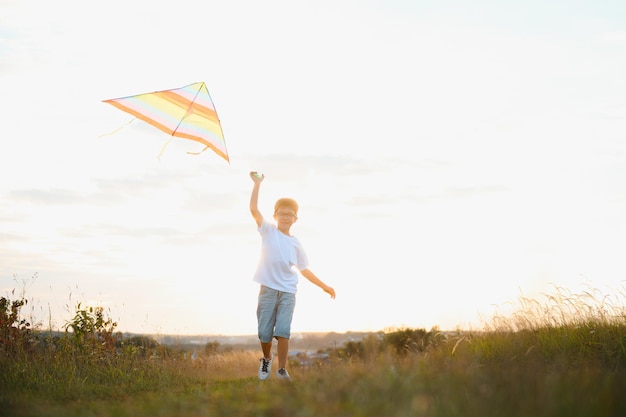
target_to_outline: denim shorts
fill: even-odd
[[[267,343],[271,341],[273,337],[279,337],[289,339],[292,319],[295,306],[295,294],[275,290],[261,285],[258,298],[257,312],[258,328],[258,334],[259,340],[263,343]]]

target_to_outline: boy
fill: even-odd
[[[298,205],[294,199],[282,198],[276,202],[273,216],[276,224],[266,221],[258,209],[258,194],[264,175],[250,171],[250,176],[254,183],[250,200],[250,211],[256,223],[262,239],[261,257],[253,280],[260,284],[260,289],[257,308],[258,334],[263,354],[258,374],[260,381],[270,378],[273,358],[272,349],[272,339],[277,338],[278,365],[277,378],[291,380],[286,368],[289,345],[291,323],[295,305],[295,297],[298,280],[298,273],[293,267],[297,268],[303,276],[326,292],[334,299],[335,290],[321,281],[308,267],[308,259],[298,239],[290,234],[290,228],[297,221]]]

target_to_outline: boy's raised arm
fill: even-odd
[[[260,185],[264,178],[264,175],[253,171],[254,172],[250,172],[250,177],[254,183],[250,199],[250,211],[258,227],[262,224],[263,217],[261,213],[258,208],[258,197],[259,193]]]

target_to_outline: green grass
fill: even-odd
[[[481,331],[461,331],[443,336],[435,330],[409,329],[391,330],[348,346],[329,348],[330,360],[308,367],[291,364],[292,383],[277,380],[261,381],[256,380],[259,352],[239,350],[202,352],[195,361],[185,358],[180,351],[155,348],[152,355],[137,354],[137,350],[125,349],[112,353],[98,345],[77,348],[76,341],[40,346],[35,349],[14,349],[0,357],[0,416],[190,416],[385,416],[508,416],[626,416],[626,317],[617,303],[597,309],[587,298],[568,295],[566,303],[561,296],[549,298],[543,304],[521,299],[522,309],[509,318],[497,317]]]
[[[453,356],[447,343],[439,351],[402,358],[382,355],[374,361],[335,362],[320,367],[304,368],[292,367],[293,383],[274,380],[261,382],[255,378],[257,361],[254,353],[228,353],[212,358],[227,366],[217,369],[211,364],[172,363],[140,364],[136,368],[114,367],[116,371],[96,369],[77,371],[50,372],[41,363],[40,377],[33,372],[21,373],[21,384],[8,386],[3,375],[0,399],[0,414],[10,416],[272,416],[405,416],[416,415],[439,416],[615,416],[626,413],[626,381],[624,369],[606,369],[600,361],[571,364],[566,361],[501,355],[496,361],[492,355],[484,355],[479,346],[492,346],[484,341],[492,335],[481,335],[457,348]],[[19,368],[6,369],[3,364],[2,372],[17,373]]]

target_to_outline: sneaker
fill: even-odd
[[[278,370],[276,374],[278,379],[284,380],[291,381],[290,375],[289,374],[285,368],[282,368]]]
[[[269,360],[264,357],[260,359],[261,364],[259,368],[258,375],[259,380],[266,380],[270,377],[271,373],[271,367],[273,359],[273,355],[272,355]]]

